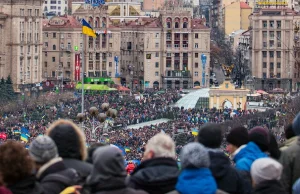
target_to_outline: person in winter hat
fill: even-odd
[[[281,176],[283,167],[280,163],[273,159],[269,158],[261,158],[254,161],[251,167],[251,174],[253,181],[254,189],[253,194],[264,194],[268,193],[277,194],[287,194],[282,186],[279,181]]]
[[[23,144],[19,142],[15,141],[9,141],[0,145],[0,173],[4,183],[9,190],[14,194],[42,194],[43,192],[42,187],[38,183],[34,175],[33,174],[34,164]]]
[[[287,192],[292,193],[292,189],[293,185],[300,177],[300,162],[294,162],[296,161],[300,161],[300,141],[299,137],[300,131],[300,114],[299,112],[295,118],[294,117],[292,128],[297,137],[294,143],[293,143],[287,148],[283,150],[282,149],[281,155],[279,161],[283,166],[283,171],[281,179],[281,182]]]
[[[91,194],[146,194],[146,192],[141,190],[136,190],[129,188],[125,185],[125,179],[127,175],[125,169],[125,165],[124,158],[121,151],[117,148],[112,146],[104,146],[96,149],[93,154],[93,167],[91,175],[87,179],[86,183],[91,189]]]
[[[176,190],[181,194],[215,194],[217,191],[217,185],[213,176],[209,169],[210,163],[209,154],[205,147],[198,143],[194,142],[188,144],[182,148],[180,155],[181,166],[182,170],[178,178],[178,181],[176,185]]]
[[[223,151],[220,147],[223,139],[223,135],[222,130],[219,125],[215,124],[204,124],[200,129],[198,135],[198,142],[204,145],[208,151],[209,155],[210,161],[209,169],[211,170],[212,174],[216,181],[218,189],[220,189],[226,192],[233,194],[244,194],[244,186],[242,178],[237,170],[232,166],[229,158],[225,155]],[[235,140],[234,141],[235,137],[230,137],[230,140],[236,144],[241,145],[245,142],[241,141],[238,143],[239,140]],[[240,134],[240,130],[236,133]],[[247,134],[248,136],[248,132],[246,130]]]
[[[233,156],[233,160],[235,163],[235,167],[240,170],[244,171],[249,172],[252,164],[255,160],[261,158],[267,157],[269,156],[263,152],[269,150],[269,146],[268,133],[264,128],[260,127],[256,127],[252,129],[251,129],[249,133],[249,140],[250,142],[244,147],[235,151],[235,155]]]
[[[53,123],[46,132],[46,133],[55,143],[57,147],[59,156],[63,158],[63,162],[67,168],[72,168],[76,170],[84,181],[90,173],[92,169],[92,165],[86,162],[85,161],[87,157],[87,150],[85,141],[85,137],[81,129],[71,121],[67,120],[62,120],[62,119]]]
[[[291,146],[291,145],[297,141],[298,135],[297,137],[293,130],[293,124],[290,124],[284,129],[285,133],[286,141],[280,146],[280,150],[282,151],[286,149]]]
[[[227,147],[226,149],[233,157],[240,149],[244,148],[249,141],[249,139],[248,130],[244,127],[240,126],[242,127],[237,127],[232,129],[229,133],[226,138],[227,143]]]
[[[171,137],[163,133],[159,133],[151,138],[147,143],[145,147],[144,157],[142,162],[131,174],[127,181],[128,186],[132,188],[145,190],[150,194],[164,194],[175,190],[175,187],[179,173],[178,165],[175,159],[176,155],[175,148],[175,144]]]
[[[46,136],[40,136],[33,140],[29,147],[29,154],[35,163],[35,166],[37,171],[36,176],[39,182],[40,182],[45,194],[56,194],[61,192],[67,187],[77,184],[79,180],[79,176],[75,170],[66,168],[61,157],[58,157],[58,153],[57,148],[54,142],[50,137]]]

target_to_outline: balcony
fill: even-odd
[[[185,71],[177,70],[169,71],[167,70],[164,77],[164,75],[162,75],[162,77],[169,78],[191,78],[191,74],[190,71]]]

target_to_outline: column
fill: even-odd
[[[219,103],[219,99],[220,95],[217,95],[217,107],[215,108],[219,109],[220,107]]]
[[[208,108],[214,108],[214,96],[210,96],[210,100],[209,104],[210,102],[210,107]]]
[[[233,108],[236,109],[237,109],[237,98],[236,100],[237,96],[235,95],[232,97],[234,98],[233,101]]]

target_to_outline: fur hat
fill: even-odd
[[[180,156],[181,166],[183,169],[186,168],[208,168],[210,165],[210,161],[209,154],[205,147],[202,145],[198,143],[194,142],[188,144],[182,148]]]
[[[269,150],[269,135],[267,129],[266,129],[262,127],[258,126],[253,128],[249,131],[249,141],[251,141],[255,143],[261,150],[262,151],[264,152]]]
[[[226,138],[226,141],[231,144],[237,147],[239,147],[248,143],[249,142],[249,138],[248,131],[245,127],[235,127],[237,128],[233,128],[229,133]]]
[[[264,181],[273,180],[280,180],[283,168],[281,164],[275,160],[270,158],[261,158],[254,161],[251,167],[251,175],[253,180],[256,185]]]
[[[85,160],[87,156],[87,150],[85,141],[85,137],[81,129],[71,121],[67,120],[60,119],[52,124],[49,128],[46,133],[48,136],[52,138],[56,145],[58,150],[59,156],[63,158],[69,158],[81,160]]]

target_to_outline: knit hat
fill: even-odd
[[[248,143],[249,139],[248,130],[244,127],[235,127],[237,128],[233,128],[229,133],[226,138],[226,141],[231,144],[237,147],[239,147]]]
[[[256,185],[264,181],[273,180],[279,180],[281,176],[283,168],[281,164],[275,160],[270,158],[261,158],[254,161],[251,167],[251,175],[253,180]]]
[[[215,124],[204,124],[200,129],[198,133],[198,142],[202,144],[206,147],[211,148],[219,148],[222,142],[223,138],[222,130],[221,129],[219,125]]]
[[[29,153],[31,157],[35,162],[42,163],[46,163],[52,159],[56,157],[58,157],[58,153],[57,148],[54,142],[50,137],[46,136],[38,136],[37,138],[33,140],[29,147]]]
[[[294,132],[297,136],[300,135],[300,111],[296,116],[293,121],[292,128]]]
[[[202,145],[196,142],[193,142],[188,144],[182,148],[180,156],[181,166],[183,169],[186,168],[206,168],[210,166],[210,161],[209,154],[205,147]]]
[[[261,150],[262,151],[264,152],[269,150],[269,135],[267,129],[258,126],[253,128],[249,131],[249,141],[251,141],[255,143]]]

